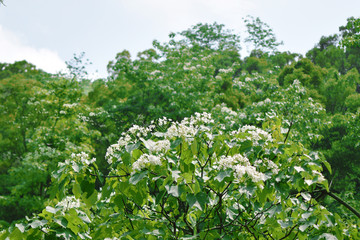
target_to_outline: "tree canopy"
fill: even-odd
[[[360,56],[357,47],[352,45],[341,48],[340,41],[353,34],[344,29],[342,38],[337,34],[322,38],[304,57],[297,53],[275,51],[279,44],[269,26],[257,18],[249,17],[247,21],[250,36],[246,41],[253,41],[255,49],[243,60],[240,55],[241,44],[240,37],[220,24],[198,24],[184,31],[169,34],[169,40],[165,42],[154,41],[152,48],[140,52],[134,59],[127,50],[120,51],[108,65],[109,78],[90,81],[87,77],[83,53],[67,63],[72,75],[45,73],[26,61],[0,64],[0,240],[13,239],[292,239],[360,239],[360,181],[360,140],[360,77],[356,63]]]

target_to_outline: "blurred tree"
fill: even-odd
[[[179,33],[178,34],[183,37],[183,41],[189,46],[196,49],[199,47],[204,49],[215,50],[232,50],[230,49],[240,50],[240,38],[238,35],[234,34],[229,30],[224,28],[225,27],[223,24],[219,24],[215,22],[216,23],[210,24],[206,24],[200,23],[196,25],[191,28],[186,30]],[[170,34],[170,37],[175,37],[175,34]]]
[[[3,79],[8,78],[13,75],[18,74],[22,74],[28,78],[34,78],[41,73],[45,73],[41,70],[36,69],[35,65],[32,64],[27,62],[28,61],[22,60],[24,61],[17,61],[11,64],[9,63],[0,63],[0,80]]]
[[[323,69],[318,66],[314,65],[310,60],[305,58],[293,63],[291,66],[286,66],[279,75],[278,80],[280,85],[283,85],[287,86],[292,83],[296,78],[305,86],[311,88],[319,88],[322,82],[322,79],[325,73]]]
[[[355,109],[356,103],[349,103],[350,97],[346,105],[346,100],[350,94],[356,94],[356,84],[360,82],[359,74],[355,67],[352,70],[348,71],[346,75],[340,75],[337,70],[333,69],[328,70],[328,74],[324,78],[324,82],[321,87],[320,92],[325,98],[325,104],[327,112],[333,113],[344,113],[347,109],[347,105],[354,111]]]
[[[252,16],[247,16],[244,20],[245,24],[246,24],[248,36],[245,40],[245,42],[249,42],[253,44],[256,50],[261,49],[259,50],[268,51],[274,51],[278,48],[277,47],[283,44],[283,42],[278,42],[275,35],[269,25],[261,21],[259,17],[255,18]]]
[[[85,55],[85,52],[81,52],[80,54],[74,54],[72,59],[68,61],[65,62],[71,78],[74,79],[79,80],[79,81],[84,79],[88,77],[88,71],[87,73],[86,66],[93,64],[88,60],[90,59],[84,59]]]
[[[341,44],[346,47],[360,47],[360,18],[351,17],[347,19],[347,24],[344,26],[339,27],[339,29],[342,35],[342,39]]]
[[[321,67],[326,68],[335,67],[341,74],[345,74],[349,70],[345,52],[343,49],[339,48],[339,35],[335,34],[327,37],[323,36],[321,37],[320,42],[316,44],[314,48],[310,50],[306,53],[306,57],[310,59],[313,63]]]
[[[260,73],[264,73],[268,66],[268,64],[265,58],[261,58],[249,56],[250,57],[245,58],[244,67],[250,74],[255,72]]]
[[[355,67],[360,73],[360,60],[359,62],[360,56],[360,18],[357,18],[351,17],[347,19],[347,24],[344,26],[339,27],[342,37],[341,43],[343,47],[345,47],[347,61],[348,63],[348,69],[351,69]]]

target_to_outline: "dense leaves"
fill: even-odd
[[[88,81],[82,54],[68,64],[72,76],[51,75],[38,70],[26,61],[10,64],[2,64],[0,70],[0,220],[0,239],[274,239],[359,239],[359,172],[359,133],[360,79],[355,59],[359,59],[356,46],[339,47],[339,35],[324,37],[304,58],[299,54],[275,51],[278,43],[271,29],[259,19],[250,17],[246,21],[249,35],[246,41],[254,43],[255,48],[248,57],[240,59],[240,37],[220,24],[198,24],[182,32],[169,34],[169,42],[153,41],[153,48],[140,52],[135,59],[124,49],[108,65],[109,78]],[[349,28],[340,28],[344,38],[357,33]]]

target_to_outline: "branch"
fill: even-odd
[[[291,128],[293,124],[292,120],[290,123],[290,125],[288,131],[284,140],[284,144],[285,144],[288,138]]]
[[[285,236],[280,239],[281,240],[287,238],[298,225],[299,224],[295,224]]]
[[[101,177],[108,178],[118,178],[130,176],[130,174],[127,174],[123,175],[105,175]],[[91,173],[89,174],[92,176],[96,176],[96,177],[99,175]]]
[[[329,191],[330,192],[326,192],[326,193],[340,203],[352,212],[360,219],[360,213],[355,209],[347,203],[337,196],[331,192]]]

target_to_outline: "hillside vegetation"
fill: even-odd
[[[119,53],[108,65],[108,78],[89,81],[82,63],[83,54],[67,64],[71,74],[50,74],[25,61],[11,63],[0,63],[0,239],[250,239],[360,239],[360,41],[360,20],[351,16],[335,35],[321,37],[318,43],[304,55],[278,51],[279,42],[268,25],[260,20],[249,16],[245,20],[248,31],[245,41],[253,46],[251,54],[243,59],[240,55],[242,39],[220,23],[198,24],[179,33],[171,33],[167,42],[154,41],[153,46],[134,57],[126,50]]]

